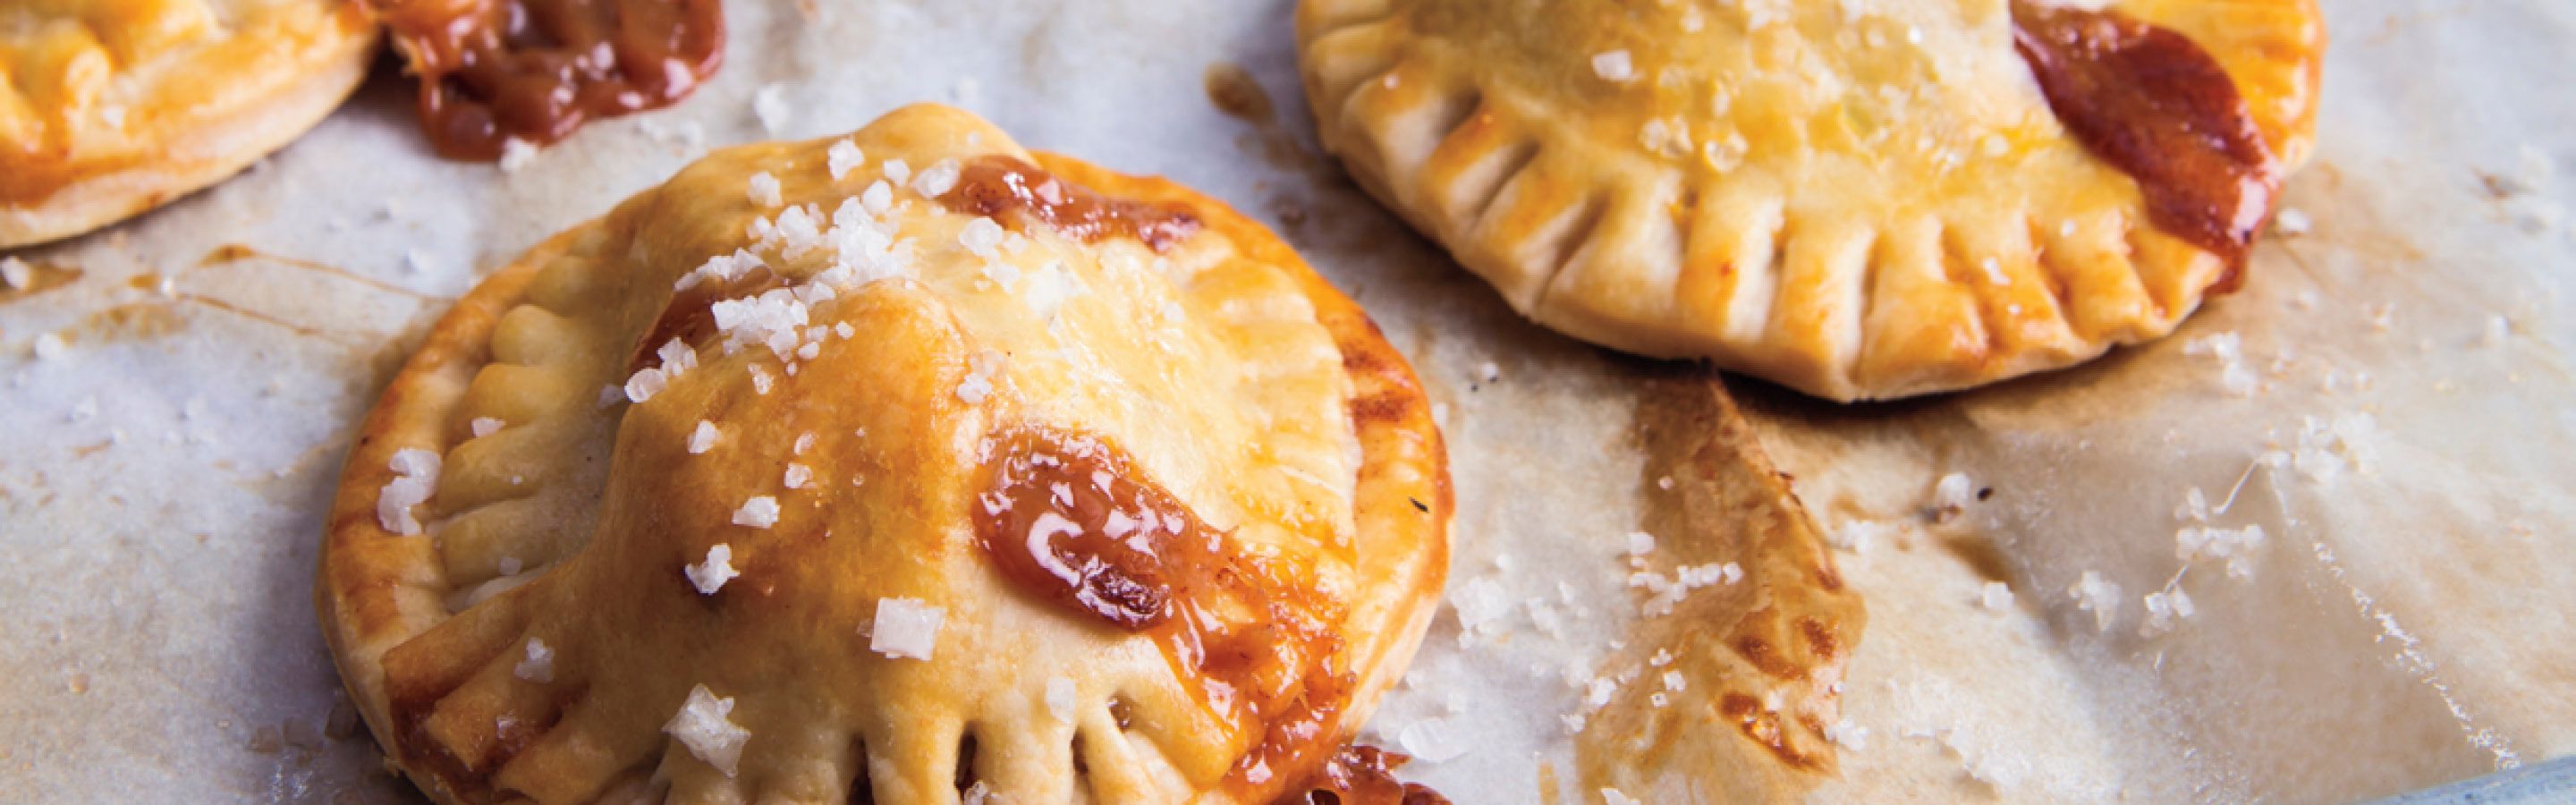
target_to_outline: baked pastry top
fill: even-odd
[[[2209,293],[2228,291],[2283,174],[2308,154],[2324,33],[2311,0],[2113,0],[2078,9],[2025,0],[1791,2],[1787,0],[1303,0],[1298,20],[1303,72],[1324,142],[1370,190],[1484,276],[1522,313],[1577,337],[1652,356],[1697,357],[1833,399],[1894,397],[1964,387],[2084,361],[2109,348],[2165,335]]]
[[[353,0],[16,0],[0,5],[0,248],[72,236],[135,214],[229,176],[308,130],[338,105],[363,78],[376,36],[374,23]]]
[[[1267,801],[1324,763],[1400,673],[1438,601],[1451,505],[1442,445],[1412,371],[1361,313],[1258,224],[1179,186],[1024,151],[991,125],[951,108],[903,108],[847,138],[729,148],[532,251],[463,298],[383,394],[352,451],[326,534],[317,601],[341,670],[374,732],[415,781],[441,801],[812,801],[953,802],[982,792],[1021,802]]]

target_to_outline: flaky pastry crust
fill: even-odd
[[[1313,674],[1281,683],[1335,699],[1313,742],[1338,745],[1401,672],[1433,611],[1445,572],[1450,501],[1443,448],[1411,369],[1360,311],[1258,224],[1180,186],[1023,151],[1000,131],[962,111],[924,105],[898,111],[847,138],[729,148],[521,257],[462,299],[385,391],[352,451],[327,529],[316,598],[334,654],[368,724],[412,779],[441,802],[796,801],[954,802],[978,789],[1014,802],[1266,802],[1321,756],[1269,754],[1260,726],[1235,718],[1151,639],[1044,600],[999,571],[975,524],[992,499],[978,494],[997,440],[1035,428],[1082,431],[1124,448],[1132,472],[1167,491],[1229,551],[1296,583],[1281,593],[1335,616],[1337,690]],[[1012,239],[937,200],[959,163],[1014,157],[1104,197],[1183,210],[1195,224],[1162,248],[1001,215]],[[802,297],[862,250],[868,276],[802,308],[810,319],[777,345],[680,327],[710,258],[747,247]],[[890,638],[889,599],[940,609],[931,645]],[[721,698],[697,723],[744,729],[742,741],[684,737],[676,715]],[[832,222],[819,239],[791,234],[790,208],[811,201]],[[387,496],[406,479],[434,476],[435,493],[415,508]],[[736,575],[706,583],[718,544]],[[687,370],[639,387],[637,378],[684,363]]]
[[[24,0],[0,6],[0,249],[74,236],[143,212],[232,175],[312,128],[353,91],[365,74],[377,36],[374,23],[353,0]]]
[[[1657,357],[1698,357],[1831,399],[1890,398],[1965,387],[2086,361],[2112,346],[2162,337],[2231,275],[2231,260],[2150,224],[2140,184],[2071,137],[2016,49],[2015,17],[2045,0],[1790,2],[1786,0],[1303,0],[1297,13],[1302,71],[1324,142],[1367,187],[1535,320],[1588,341]],[[2304,160],[2309,147],[2324,34],[2312,0],[2112,0],[2107,11],[2180,33],[2225,69],[2272,158],[2273,176]]]

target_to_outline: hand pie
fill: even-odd
[[[1411,370],[1358,309],[1258,224],[1182,187],[1023,151],[998,129],[961,111],[923,105],[898,111],[847,138],[729,148],[534,250],[462,299],[383,394],[352,452],[325,538],[317,602],[339,665],[376,736],[418,784],[442,802],[728,801],[1021,802],[1266,802],[1324,763],[1402,670],[1438,601],[1451,507],[1443,447]]]
[[[1896,397],[1959,388],[2082,362],[2116,345],[2164,336],[2209,293],[2230,290],[2281,179],[2309,150],[2323,32],[2311,0],[2112,0],[2087,10],[2030,0],[1789,2],[1785,0],[1303,0],[1298,19],[1303,72],[1325,145],[1368,187],[1534,319],[1583,339],[1652,356],[1697,357],[1837,400]]]
[[[376,35],[373,21],[351,0],[16,0],[0,5],[0,248],[26,245],[77,235],[133,215],[227,177],[315,126],[353,90],[366,73]]]

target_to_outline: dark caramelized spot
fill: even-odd
[[[1005,219],[1023,216],[1047,224],[1071,238],[1089,243],[1108,237],[1133,237],[1159,253],[1199,230],[1200,222],[1189,210],[1173,205],[1107,198],[1089,189],[1061,179],[1028,162],[1007,156],[987,155],[965,162],[956,186],[938,199],[947,208],[961,213]]]
[[[422,84],[417,108],[425,130],[440,154],[454,159],[497,159],[507,138],[543,144],[561,140],[589,119],[667,106],[686,96],[715,71],[721,61],[724,32],[720,0],[368,0],[406,53]]]
[[[1311,776],[1278,799],[1275,805],[1448,805],[1449,799],[1425,786],[1399,781],[1392,773],[1411,759],[1405,755],[1371,746],[1353,744],[1344,747]]]
[[[2022,0],[2013,3],[2016,48],[2030,66],[2055,116],[2086,149],[2136,179],[2145,197],[2149,219],[2159,228],[2222,258],[2228,266],[2212,292],[2230,292],[2240,284],[2244,257],[2271,207],[2284,169],[2265,141],[2237,87],[2216,60],[2179,32],[2129,18],[2117,12],[2048,7]]]
[[[987,484],[973,505],[978,542],[1001,574],[1032,595],[1116,629],[1154,638],[1182,678],[1195,682],[1202,704],[1233,723],[1263,736],[1235,767],[1229,783],[1239,788],[1264,790],[1322,764],[1355,680],[1341,657],[1342,642],[1333,629],[1344,617],[1342,602],[1320,592],[1304,567],[1236,550],[1229,533],[1213,529],[1171,493],[1146,477],[1121,448],[1097,436],[1043,427],[1024,427],[995,435],[986,462]]]

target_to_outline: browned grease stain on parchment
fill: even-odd
[[[190,306],[208,309],[292,333],[299,337],[325,340],[360,352],[372,349],[379,340],[369,335],[304,323],[225,298],[188,289],[181,281],[193,271],[252,263],[324,276],[427,304],[450,300],[407,289],[323,263],[265,253],[245,245],[229,244],[213,249],[196,263],[167,272],[144,272],[127,279],[127,287],[156,296],[94,312],[67,336],[67,341],[103,341],[155,339],[184,330],[189,321],[179,311]]]
[[[1326,157],[1300,143],[1269,92],[1242,66],[1221,61],[1208,66],[1203,79],[1207,98],[1219,112],[1248,124],[1252,130],[1238,137],[1236,145],[1275,169],[1299,175],[1316,190],[1346,187],[1348,180]],[[1265,183],[1261,187],[1263,208],[1273,216],[1294,242],[1317,209],[1296,194],[1279,191]],[[1328,211],[1336,208],[1328,204],[1321,209]]]
[[[1736,562],[1741,580],[1704,587],[1681,599],[1669,613],[1645,616],[1626,635],[1627,646],[1601,665],[1599,673],[1623,681],[1609,704],[1592,714],[1575,740],[1580,792],[1612,787],[1649,802],[1656,791],[1688,790],[1716,802],[1789,801],[1839,772],[1836,755],[1822,731],[1840,719],[1839,687],[1845,664],[1861,637],[1865,617],[1861,596],[1844,584],[1818,529],[1714,374],[1699,368],[1668,365],[1649,370],[1640,389],[1635,444],[1646,453],[1642,526],[1658,540],[1645,572],[1671,575],[1676,567]],[[1668,671],[1685,683],[1675,690],[1663,680]],[[1666,651],[1671,658],[1661,667],[1651,662]]]
[[[0,305],[25,300],[74,282],[85,273],[77,266],[46,261],[29,260],[24,262],[30,270],[29,282],[24,287],[0,287]]]

